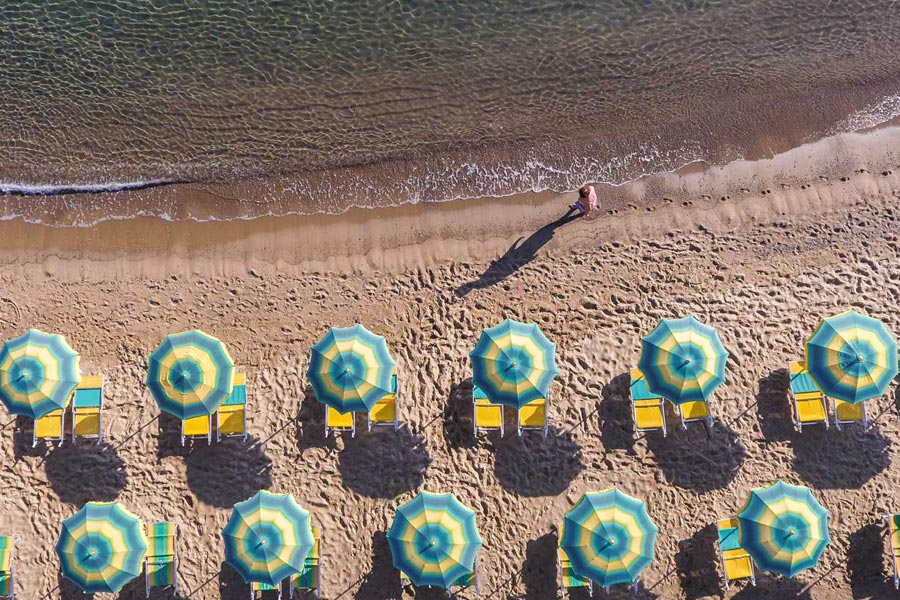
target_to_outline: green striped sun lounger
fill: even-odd
[[[290,597],[293,598],[293,593],[295,588],[299,590],[310,590],[317,599],[321,594],[320,565],[320,556],[321,528],[318,526],[311,526],[314,542],[314,544],[305,561],[303,570],[298,574],[292,577],[290,589]]]
[[[14,536],[0,536],[0,597],[14,599],[15,595],[14,582]]]
[[[149,598],[151,588],[158,587],[172,587],[176,596],[178,591],[177,580],[177,552],[176,548],[177,526],[174,522],[161,522],[148,525],[148,548],[145,563],[146,593]]]

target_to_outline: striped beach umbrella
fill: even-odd
[[[128,582],[141,574],[148,543],[141,521],[118,503],[88,502],[74,515],[63,522],[61,534],[55,548],[60,560],[62,574],[74,583],[85,593],[117,592]]]
[[[501,323],[484,331],[470,355],[473,367],[473,384],[481,389],[492,403],[519,408],[534,400],[547,397],[550,384],[558,373],[555,356],[556,346],[547,339],[536,324],[527,324],[507,319]]]
[[[752,490],[746,503],[738,515],[740,527],[740,543],[762,569],[792,577],[801,571],[815,567],[830,539],[828,528],[828,511],[817,502],[808,488],[778,481],[766,487]]]
[[[658,529],[651,519],[643,502],[613,488],[604,491],[585,494],[565,516],[560,546],[567,554],[576,575],[589,579],[603,587],[634,582],[641,571],[655,560],[655,543]]]
[[[453,494],[437,494],[421,492],[412,500],[398,509],[391,527],[387,534],[387,540],[392,553],[394,567],[404,573],[415,586],[434,586],[447,588],[456,581],[473,573],[476,556],[482,544],[476,525],[474,512],[461,503]]]
[[[343,414],[353,411],[369,411],[376,402],[393,391],[392,380],[395,364],[389,352],[384,338],[371,332],[360,324],[345,328],[331,328],[321,340],[312,347],[310,363],[307,372],[307,378],[315,393],[317,400]]]
[[[225,548],[225,559],[241,576],[245,581],[276,585],[285,579],[302,571],[306,559],[314,544],[309,513],[298,505],[290,494],[276,494],[260,491],[248,500],[235,504],[230,518],[222,532]]]
[[[231,395],[233,386],[234,363],[225,345],[218,339],[198,330],[192,330],[167,336],[151,355],[148,362],[147,384],[161,410],[172,414],[180,419],[187,419],[211,414]]]
[[[651,333],[642,339],[642,351],[637,366],[643,373],[651,392],[661,395],[676,404],[698,401],[706,401],[715,389],[725,381],[725,371],[728,354],[721,342],[715,329],[700,322],[692,316],[676,319],[663,319]]]
[[[881,321],[852,311],[846,312],[821,320],[806,344],[807,369],[826,395],[848,402],[855,403],[883,395],[898,371],[898,348],[896,342]]]
[[[11,414],[22,415],[37,419],[52,411],[65,407],[71,394],[81,380],[80,358],[61,335],[44,333],[36,329],[31,329],[24,334],[6,341],[0,351],[0,399]]]

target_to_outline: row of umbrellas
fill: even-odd
[[[560,548],[566,552],[576,575],[605,587],[635,581],[640,572],[654,561],[657,530],[643,502],[614,488],[583,495],[564,517]],[[474,513],[452,494],[421,493],[398,509],[387,535],[394,566],[418,586],[446,587],[473,571],[476,556],[482,545]],[[245,581],[276,585],[301,571],[314,543],[309,514],[289,495],[261,491],[248,500],[236,504],[221,535],[225,546],[225,559]],[[761,568],[790,577],[815,566],[829,541],[827,513],[807,488],[779,482],[752,491],[738,517],[740,525],[740,542]],[[56,548],[63,574],[86,593],[117,592],[140,573],[149,544],[141,520],[118,503],[89,503],[64,522]]]
[[[849,311],[822,320],[806,343],[807,370],[826,395],[855,404],[883,394],[898,371],[897,343],[879,320]],[[181,419],[210,415],[232,394],[234,363],[224,343],[198,330],[170,334],[149,357],[146,383],[161,409]],[[384,338],[359,325],[332,329],[312,348],[307,377],[319,401],[342,413],[370,410],[379,399],[392,392],[396,366]],[[642,342],[639,366],[651,391],[678,404],[706,400],[724,380],[728,355],[715,329],[690,316],[678,319],[664,319]],[[483,390],[491,402],[519,408],[535,399],[547,397],[549,386],[557,374],[556,348],[536,325],[508,320],[484,330],[471,354],[474,384]],[[80,380],[79,357],[62,336],[33,329],[5,343],[0,351],[0,399],[11,413],[37,418],[64,406]]]

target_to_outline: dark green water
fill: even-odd
[[[671,169],[698,158],[718,162],[741,156],[753,156],[837,130],[872,124],[896,114],[900,84],[900,8],[886,0],[813,1],[809,0],[547,2],[525,1],[447,1],[143,2],[119,0],[27,2],[8,0],[0,5],[0,132],[0,178],[6,190],[51,189],[55,186],[107,187],[134,182],[171,181],[227,182],[266,177],[265,192],[237,213],[250,217],[269,212],[338,212],[349,207],[507,194],[531,189],[572,189],[587,181],[623,182],[645,173]],[[0,213],[28,218],[26,200],[0,199]],[[141,212],[162,215],[162,208],[146,206]],[[123,217],[109,200],[110,216]]]

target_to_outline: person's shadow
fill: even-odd
[[[576,209],[571,207],[564,215],[555,221],[544,226],[537,230],[526,239],[518,238],[501,257],[492,262],[484,272],[476,280],[468,282],[454,290],[457,297],[463,297],[475,289],[482,289],[490,287],[509,277],[537,256],[537,252],[547,244],[554,236],[556,229],[582,216]]]

